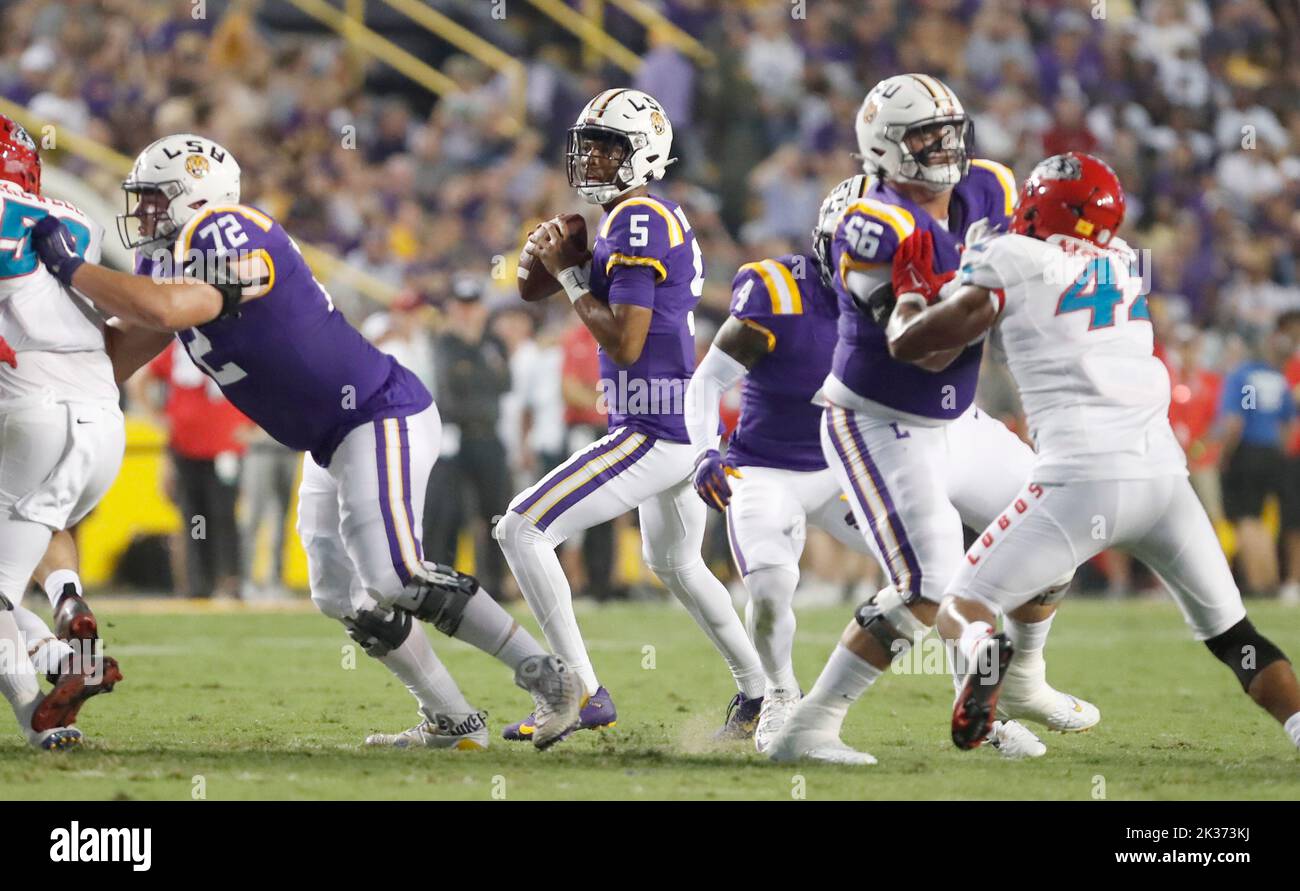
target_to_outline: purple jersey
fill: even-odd
[[[603,217],[594,246],[589,292],[601,302],[641,305],[654,311],[645,344],[638,361],[621,368],[600,349],[601,386],[608,411],[610,429],[625,426],[672,442],[690,442],[684,423],[685,392],[695,365],[695,344],[691,314],[701,295],[704,275],[703,258],[682,208],[672,201],[650,195],[625,199]],[[635,287],[623,287],[620,276],[645,278]]]
[[[241,304],[239,314],[177,333],[193,361],[218,384],[226,397],[277,441],[293,449],[309,451],[320,466],[327,467],[337,445],[354,428],[377,419],[408,416],[427,408],[433,401],[428,391],[411,372],[366,341],[334,307],[327,293],[315,279],[297,247],[279,224],[253,208],[233,205],[206,209],[182,229],[175,248],[179,259],[195,251],[239,254],[242,269],[257,268],[264,294]]]
[[[744,264],[733,281],[731,315],[769,336],[770,352],[756,363],[743,381],[741,419],[731,437],[726,460],[736,466],[760,466],[802,471],[816,471],[827,467],[820,442],[821,407],[812,401],[831,367],[831,359],[837,339],[838,296],[822,282],[813,256],[798,254]]]
[[[856,307],[847,285],[847,275],[854,270],[887,272],[899,244],[918,230],[933,233],[936,272],[956,271],[967,228],[983,218],[999,228],[1006,225],[1015,206],[1016,186],[1011,170],[995,162],[975,158],[966,177],[953,189],[946,227],[884,182],[874,179],[864,198],[848,207],[837,227],[831,253],[838,270],[836,285],[840,308],[837,342],[831,374],[855,394],[899,412],[948,421],[962,414],[974,400],[983,343],[968,346],[945,370],[935,373],[895,359],[889,353],[884,331]]]

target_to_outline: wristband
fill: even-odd
[[[571,303],[576,303],[579,298],[589,292],[589,275],[583,267],[577,266],[572,266],[561,271],[556,278],[563,288]]]

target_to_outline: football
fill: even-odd
[[[517,276],[520,298],[527,302],[534,302],[547,298],[561,289],[559,282],[549,273],[541,262],[535,261],[535,257],[525,249],[519,255]],[[563,213],[556,218],[567,232],[568,246],[579,256],[579,262],[585,262],[592,257],[588,247],[588,236],[585,218],[575,213]]]

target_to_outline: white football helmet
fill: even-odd
[[[148,247],[169,241],[207,204],[238,204],[240,199],[240,167],[228,150],[211,140],[194,134],[175,134],[158,140],[146,147],[137,157],[132,170],[122,186],[126,199],[126,212],[117,216],[119,235],[126,248]]]
[[[566,152],[568,181],[591,204],[605,204],[650,181],[662,179],[665,168],[677,159],[669,157],[672,140],[672,126],[662,107],[654,98],[639,90],[623,88],[603,91],[586,105],[568,132]]]
[[[922,74],[905,74],[891,77],[880,82],[868,93],[857,115],[855,129],[864,170],[887,181],[917,183],[934,192],[942,192],[955,186],[968,172],[972,152],[973,126],[956,95],[938,79]]]
[[[831,250],[834,234],[847,207],[863,197],[871,184],[871,177],[859,174],[839,182],[825,198],[820,209],[817,223],[812,232],[812,250],[823,284],[833,289],[836,271],[833,266]]]

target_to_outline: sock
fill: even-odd
[[[38,615],[23,607],[15,607],[13,613],[16,624],[23,638],[27,653],[37,674],[59,674],[64,661],[71,658],[74,652],[72,647],[67,643],[59,640]]]
[[[1045,646],[1055,616],[1055,612],[1049,618],[1032,623],[1018,621],[1009,616],[1005,617],[1004,628],[1015,650],[1018,658],[1023,654],[1036,652],[1040,654]]]
[[[556,546],[546,534],[520,515],[511,510],[498,522],[495,533],[526,602],[539,623],[550,646],[582,680],[588,694],[594,694],[600,686],[581,636],[572,605],[572,592],[555,550]]]
[[[77,595],[82,595],[83,589],[79,575],[76,571],[68,569],[59,569],[50,573],[44,581],[42,587],[53,608],[57,608],[59,600],[63,593],[65,585],[70,584],[74,586]]]
[[[981,621],[970,622],[963,628],[957,643],[958,664],[957,670],[967,674],[975,664],[980,644],[995,632],[989,623]]]
[[[753,570],[743,579],[751,598],[746,611],[748,631],[756,649],[765,675],[767,691],[777,688],[799,690],[792,664],[792,653],[796,622],[792,601],[798,581],[798,574],[785,567],[774,566]]]
[[[500,660],[513,671],[525,658],[535,655],[544,655],[546,650],[480,586],[474,596],[469,599],[454,637],[468,643]]]
[[[669,570],[654,569],[655,573],[665,585],[680,601],[723,656],[741,693],[749,699],[764,696],[766,682],[763,667],[758,654],[733,606],[728,590],[708,569],[698,555],[695,560],[681,568]]]
[[[0,692],[10,704],[24,734],[28,739],[32,739],[31,716],[42,698],[35,671],[27,655],[26,648],[12,610],[0,608]]]
[[[437,657],[423,628],[416,622],[403,645],[378,659],[402,682],[418,701],[422,710],[430,717],[437,714],[464,714],[474,710],[466,700],[448,671]]]
[[[1296,746],[1300,748],[1300,711],[1288,718],[1284,725],[1284,728]]]
[[[1004,628],[1015,650],[1015,655],[1008,669],[1006,682],[1010,690],[1004,686],[1003,695],[1008,695],[1012,698],[1019,698],[1047,688],[1045,661],[1043,651],[1055,614],[1037,623],[1020,622],[1007,616],[1004,622]]]
[[[800,704],[799,717],[820,729],[828,730],[838,734],[850,706],[883,674],[883,670],[876,667],[838,643],[813,688]]]

